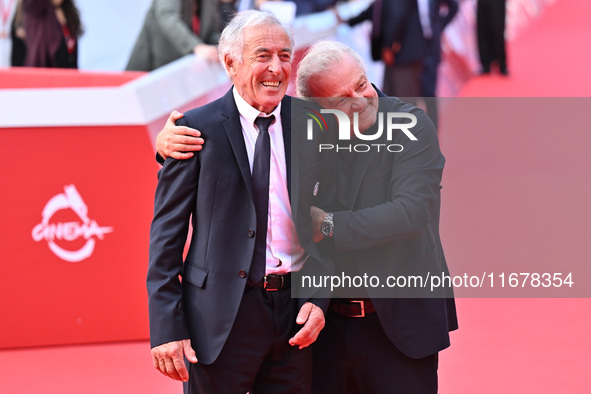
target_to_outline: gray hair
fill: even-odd
[[[309,85],[311,78],[330,72],[343,58],[343,54],[348,54],[358,63],[361,69],[365,71],[365,67],[362,59],[357,52],[341,42],[325,40],[327,41],[319,41],[310,48],[304,57],[300,62],[297,72],[296,81],[296,91],[298,96],[302,98],[309,98],[314,96]]]
[[[257,26],[278,26],[282,28],[285,33],[289,38],[292,51],[294,46],[293,36],[287,28],[281,24],[279,20],[270,13],[254,10],[248,10],[237,13],[224,29],[221,35],[218,46],[219,56],[221,62],[225,68],[224,55],[229,55],[231,59],[240,62],[242,61],[242,54],[245,47],[244,36],[244,29]]]

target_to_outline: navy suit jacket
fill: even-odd
[[[204,106],[189,111],[176,123],[200,130],[206,142],[204,149],[187,160],[167,159],[159,173],[159,180],[156,192],[154,214],[150,235],[150,252],[147,282],[149,301],[150,335],[152,347],[168,342],[190,338],[199,361],[204,364],[210,364],[217,358],[232,328],[244,291],[256,241],[251,231],[257,228],[251,174],[240,121],[240,117],[231,89],[225,96]],[[291,195],[298,196],[291,202],[293,218],[302,217],[301,221],[296,220],[300,242],[310,255],[305,265],[314,265],[320,257],[309,235],[309,206],[316,173],[308,171],[302,176],[296,171],[297,181],[291,182],[291,158],[290,97],[283,98],[281,115],[287,165],[288,183],[293,189]],[[186,258],[183,263],[183,251],[191,219],[192,225],[192,238]],[[309,300],[326,310],[328,300]],[[301,197],[293,190],[305,190]],[[309,158],[304,165],[314,165]]]

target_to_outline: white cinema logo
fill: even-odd
[[[95,241],[94,237],[102,240],[105,234],[113,231],[113,227],[100,227],[96,221],[88,218],[88,208],[74,185],[65,185],[64,192],[52,197],[45,206],[42,213],[42,219],[41,223],[35,226],[32,231],[33,240],[38,242],[43,240],[47,241],[50,250],[57,256],[63,260],[70,262],[79,262],[90,257],[94,251]],[[70,209],[80,218],[81,222],[49,223],[50,220],[56,212],[65,209]],[[55,240],[74,241],[81,237],[86,238],[86,243],[79,250],[73,251],[65,250],[55,243]]]

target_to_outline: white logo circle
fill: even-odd
[[[79,262],[90,257],[93,253],[96,241],[94,237],[103,240],[105,234],[113,231],[113,227],[100,227],[96,221],[88,218],[88,209],[82,198],[74,185],[65,185],[64,192],[52,197],[45,206],[42,213],[42,221],[33,228],[32,233],[33,240],[38,242],[42,240],[47,241],[50,250],[57,256],[63,260],[70,262]],[[64,209],[70,209],[79,217],[80,221],[60,223],[48,223],[55,213]],[[71,251],[62,248],[54,241],[58,240],[73,241],[81,237],[86,239],[86,243],[79,250]]]

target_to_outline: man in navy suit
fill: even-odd
[[[293,42],[288,31],[270,14],[254,11],[246,11],[237,15],[223,31],[219,46],[221,60],[234,85],[225,96],[207,105],[187,112],[178,124],[200,130],[207,143],[207,148],[185,160],[167,158],[159,174],[150,239],[150,255],[147,279],[152,355],[154,367],[171,378],[184,381],[185,393],[304,393],[309,391],[311,375],[311,351],[307,346],[314,342],[324,324],[324,312],[329,301],[316,299],[292,299],[290,288],[291,273],[316,263],[318,256],[310,237],[300,231],[295,238],[296,206],[289,198],[291,166],[290,100],[285,94],[290,76]],[[314,180],[303,178],[297,187],[309,188],[305,195],[312,195]],[[190,223],[192,227],[191,245],[183,263],[183,251]]]

